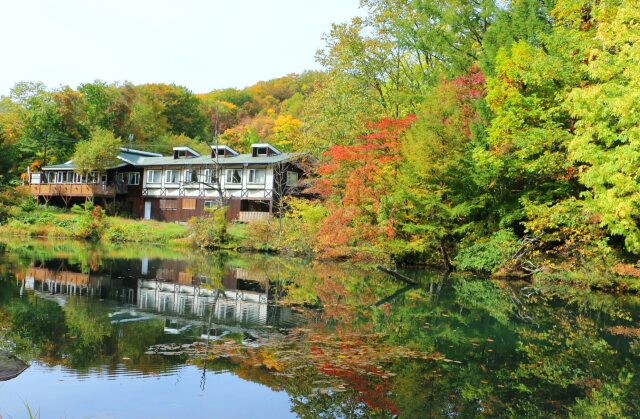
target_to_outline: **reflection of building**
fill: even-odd
[[[54,295],[59,304],[65,304],[66,296],[74,295],[100,298],[120,303],[118,309],[111,314],[113,324],[147,320],[159,314],[173,325],[167,326],[167,332],[179,333],[185,321],[192,322],[196,319],[200,322],[230,326],[263,326],[269,324],[291,323],[292,319],[290,309],[269,305],[269,280],[265,273],[259,270],[226,267],[220,270],[222,278],[210,278],[198,272],[187,261],[144,258],[140,260],[111,260],[97,272],[87,273],[79,272],[78,266],[69,265],[59,260],[52,260],[16,273],[16,278],[20,281],[22,290],[33,290],[42,295]]]
[[[138,281],[137,305],[141,309],[174,314],[182,316],[203,317],[211,314],[213,321],[228,323],[266,324],[267,320],[268,296],[268,287],[262,288],[258,282],[245,280],[239,281],[232,281],[225,276],[225,290],[205,288],[200,285],[201,278],[185,272],[178,272],[178,280],[169,282],[160,278],[153,280],[146,280],[142,279]],[[167,277],[167,271],[158,270],[160,276]],[[209,309],[214,310],[210,314]]]
[[[18,273],[16,277],[23,282],[24,289],[29,290],[34,290],[51,294],[86,295],[96,295],[102,288],[102,287],[111,283],[111,277],[106,275],[94,274],[90,275],[85,273],[75,272],[64,270],[55,270],[44,267],[30,267],[22,275]]]

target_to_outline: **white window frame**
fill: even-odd
[[[186,169],[185,171],[185,175],[184,180],[185,178],[185,183],[198,183],[199,179],[199,170],[197,169]]]
[[[218,201],[214,200],[205,200],[204,203],[204,209],[209,209],[216,208],[218,205]]]
[[[268,156],[268,147],[256,147],[256,156],[259,157]],[[263,154],[262,152],[261,154],[261,150],[264,150]]]
[[[180,183],[180,178],[181,172],[180,170],[172,169],[167,169],[169,170],[165,170],[164,178],[165,184],[176,184]],[[171,176],[171,180],[170,177],[171,174],[174,174],[174,176]]]
[[[235,185],[241,185],[242,181],[243,169],[239,168],[229,168],[231,169],[226,169],[225,178],[225,182],[226,184]],[[236,173],[236,171],[239,175],[239,182],[235,182],[233,181],[234,173]]]
[[[291,171],[287,171],[286,185],[288,186],[292,186],[299,181],[299,173],[297,172]],[[295,177],[295,180],[292,179]]]
[[[73,182],[73,183],[78,184],[84,183],[83,182],[83,175],[78,173],[75,173],[74,171]]]
[[[146,179],[146,183],[149,184],[158,184],[162,183],[162,170],[156,170],[158,169],[154,170],[149,170],[145,173],[147,174]],[[158,178],[159,179],[155,180],[154,180],[156,173]]]
[[[253,169],[248,169],[247,172],[248,172],[247,181],[248,184],[253,184],[264,185],[266,182],[266,169],[262,168],[255,168]],[[262,173],[262,179],[261,181],[257,180],[256,179],[257,174],[260,170]]]
[[[212,183],[212,176],[213,170],[211,169],[204,169],[201,174],[201,181],[205,183]]]

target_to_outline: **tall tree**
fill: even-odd
[[[559,22],[558,31],[565,47],[580,64],[579,70],[585,79],[571,91],[565,102],[576,122],[573,128],[575,134],[569,143],[570,158],[575,165],[580,181],[588,190],[582,194],[585,207],[611,235],[623,237],[627,249],[640,254],[640,130],[640,10],[635,2],[626,0],[584,1],[563,1],[558,2],[553,14]]]
[[[390,216],[395,221],[399,243],[393,251],[398,254],[429,255],[439,254],[445,269],[451,269],[450,255],[455,242],[463,232],[468,232],[467,224],[472,211],[481,206],[483,190],[477,182],[473,158],[474,144],[474,131],[482,129],[484,122],[478,109],[478,103],[484,96],[484,76],[476,66],[468,74],[449,81],[445,80],[431,90],[430,94],[425,100],[414,124],[402,138],[402,156],[401,175],[395,188],[394,207]]]
[[[91,134],[90,139],[79,142],[76,147],[72,159],[78,173],[84,174],[97,171],[104,171],[116,165],[120,162],[118,158],[119,148],[122,144],[121,138],[115,137],[111,132],[98,127]]]

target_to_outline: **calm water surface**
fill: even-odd
[[[569,287],[550,287],[424,272],[405,272],[421,284],[409,287],[381,273],[354,265],[310,263],[301,260],[231,253],[207,253],[143,247],[97,247],[75,242],[7,242],[0,244],[0,349],[25,361],[30,367],[17,377],[0,383],[0,418],[28,418],[27,406],[43,418],[376,417],[466,417],[489,416],[519,417],[578,416],[638,416],[640,385],[637,369],[640,363],[640,299],[635,296],[612,296]]]

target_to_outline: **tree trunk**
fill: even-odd
[[[448,253],[445,246],[444,239],[440,239],[439,242],[439,247],[443,263],[443,267],[447,272],[451,272],[453,270],[453,266],[451,264]]]

